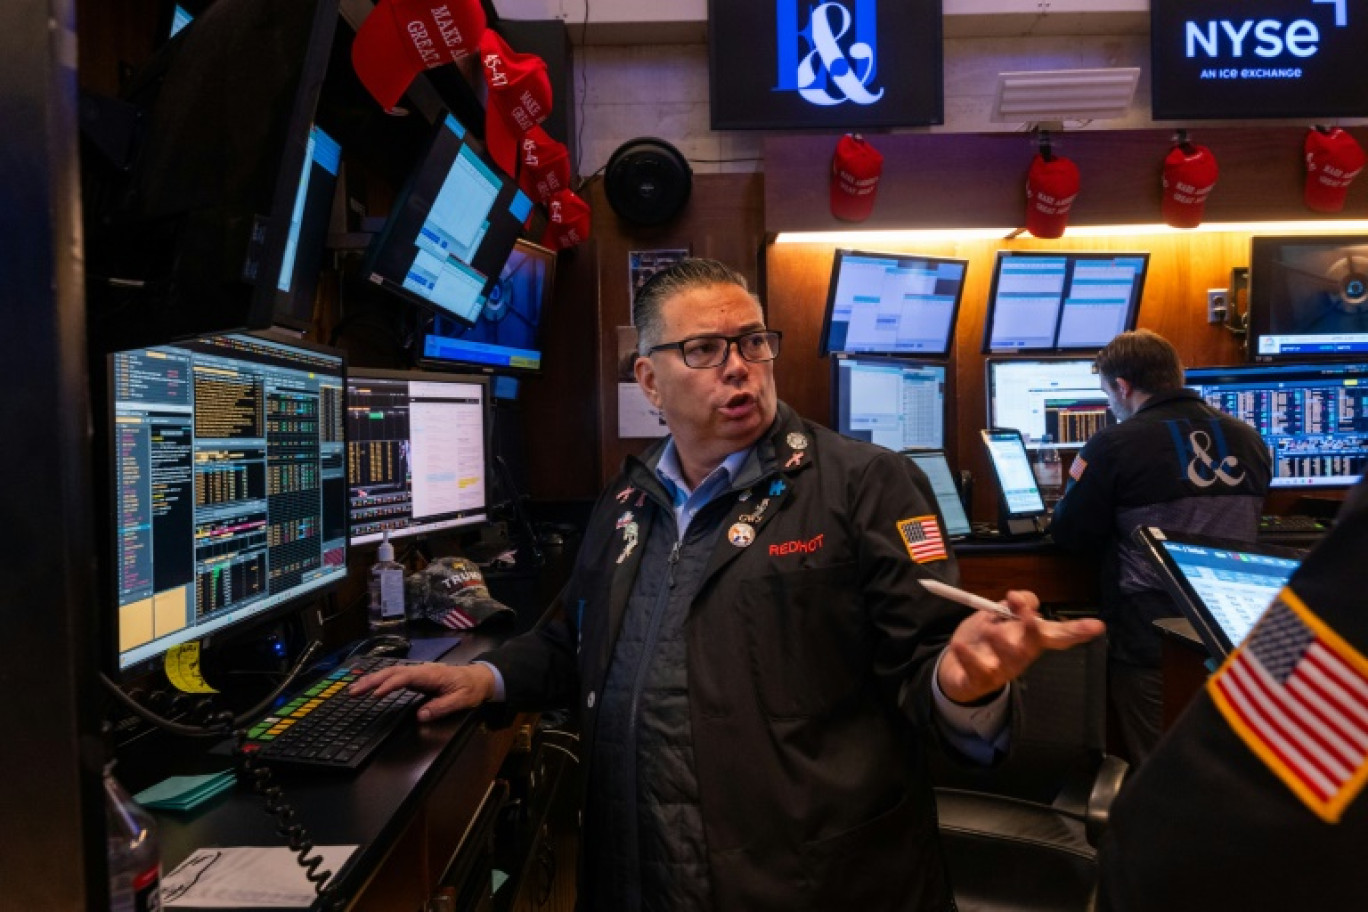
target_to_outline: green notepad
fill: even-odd
[[[192,809],[234,785],[236,776],[231,769],[219,773],[194,776],[176,776],[170,777],[136,794],[133,799],[145,807],[164,810],[183,811]]]

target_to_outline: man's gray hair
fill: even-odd
[[[657,272],[637,291],[633,306],[633,320],[638,332],[638,352],[644,355],[651,347],[662,343],[663,321],[661,316],[664,303],[674,296],[694,289],[716,285],[735,285],[749,293],[747,280],[741,273],[719,261],[701,258],[689,258],[677,262]],[[751,293],[751,298],[759,304],[759,298]]]

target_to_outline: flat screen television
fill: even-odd
[[[888,357],[839,356],[833,359],[832,410],[836,430],[846,436],[874,443],[892,450],[915,448],[941,449],[945,444],[946,365]]]
[[[551,250],[521,239],[514,246],[472,327],[439,315],[434,317],[430,331],[423,335],[419,365],[435,368],[481,369],[499,373],[527,373],[539,371],[542,365],[540,335],[543,316],[553,294],[556,254]]]
[[[992,278],[983,346],[984,353],[1075,351],[1097,351],[1121,332],[1134,329],[1145,282],[1149,254],[1063,251],[998,251]]]
[[[1226,367],[1197,367],[1186,370],[1186,386],[1197,391],[1209,405],[1254,427],[1268,446],[1273,466],[1271,488],[1345,487],[1358,483],[1368,462],[1368,363],[1272,363]]]
[[[492,428],[488,377],[437,372],[397,371],[356,368],[348,373],[346,396],[346,435],[350,538],[352,546],[380,543],[387,532],[392,540],[453,530],[485,522],[488,516]]]
[[[1255,236],[1251,238],[1248,302],[1250,355],[1257,360],[1363,357],[1368,354],[1368,235],[1336,236]]]
[[[111,432],[107,469],[111,483],[112,535],[111,583],[116,673],[125,678],[153,669],[171,647],[228,634],[295,608],[346,578],[346,477],[343,430],[344,359],[336,351],[271,338],[233,334],[116,352],[108,357],[108,403]]]
[[[502,269],[534,207],[530,198],[488,158],[480,141],[451,113],[442,116],[428,147],[411,174],[384,227],[370,247],[362,271],[364,278],[440,315],[469,326],[476,324],[497,284]]]
[[[947,357],[950,352],[968,265],[967,260],[898,253],[878,253],[841,249],[835,250],[818,353],[823,356],[833,353],[893,355],[911,357]]]
[[[279,278],[295,222],[292,216],[311,144],[311,132],[338,22],[338,0],[305,0],[284,4],[269,0],[215,0],[169,40],[128,83],[123,101],[140,113],[127,171],[106,172],[87,164],[87,285],[92,338],[103,352],[217,332],[267,328],[275,321]],[[302,234],[296,250],[305,250]]]
[[[1078,449],[1097,431],[1116,422],[1093,368],[1093,358],[1044,357],[1032,358],[991,357],[985,360],[988,422],[991,427],[1009,427],[1019,430],[1028,450],[1037,450],[1047,445],[1055,448]]]

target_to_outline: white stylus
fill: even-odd
[[[924,578],[919,580],[922,586],[934,594],[974,609],[990,612],[1008,620],[1015,620],[1016,617],[1010,608],[973,593],[948,585],[937,580]]]

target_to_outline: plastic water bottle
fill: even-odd
[[[1033,469],[1041,495],[1047,509],[1052,511],[1063,492],[1062,466],[1059,454],[1053,444],[1052,435],[1046,434],[1041,437]]]
[[[405,620],[404,597],[404,566],[394,560],[394,549],[389,540],[389,534],[387,530],[378,551],[376,563],[372,566],[369,584],[369,625],[372,630],[382,630],[403,624]]]
[[[105,795],[110,904],[110,912],[156,912],[161,909],[161,875],[160,854],[155,821],[151,814],[134,802],[112,773],[113,762],[104,767],[103,780]]]

